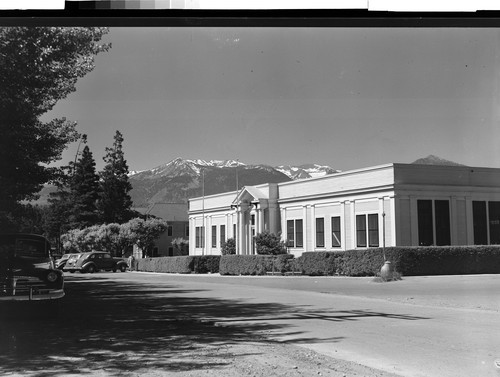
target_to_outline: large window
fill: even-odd
[[[299,219],[295,220],[287,220],[287,247],[294,247],[298,248],[303,247],[303,220]]]
[[[198,248],[204,248],[204,227],[196,227],[195,230],[196,235],[195,236],[195,247]]]
[[[488,245],[487,228],[488,223],[487,218],[486,201],[473,201],[473,221],[474,243],[476,245]]]
[[[332,217],[331,219],[332,239],[332,247],[341,247],[341,224],[340,217]]]
[[[490,228],[490,244],[500,244],[500,202],[496,201],[497,202],[490,201],[488,204],[489,226]]]
[[[325,247],[325,239],[324,222],[324,218],[316,218],[316,247]]]
[[[357,247],[379,247],[379,235],[378,214],[369,214],[367,215],[356,215],[356,229]]]
[[[417,200],[418,224],[419,246],[425,246],[436,245],[440,246],[449,245],[451,244],[451,234],[449,200]]]
[[[221,225],[220,228],[220,239],[219,244],[220,242],[220,247],[222,248],[224,243],[226,240],[226,229],[225,225]]]
[[[168,225],[167,228],[167,236],[171,237],[173,234],[173,227],[172,225]]]
[[[211,235],[212,243],[212,248],[216,248],[217,246],[217,226],[213,225],[215,226],[212,226],[212,231]]]

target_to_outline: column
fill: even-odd
[[[304,251],[309,251],[308,243],[310,238],[307,231],[308,227],[307,211],[308,205],[303,205],[303,212],[302,216],[303,220],[303,245]]]
[[[315,251],[316,247],[316,220],[315,215],[316,217],[315,210],[315,205],[311,205],[310,210],[311,214],[310,215],[311,226],[310,227],[310,238],[311,242],[310,243],[311,247],[310,251]],[[306,227],[305,232],[307,232],[307,228]]]

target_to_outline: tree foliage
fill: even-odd
[[[124,157],[123,146],[123,135],[118,131],[115,133],[113,147],[106,147],[106,156],[102,159],[107,163],[100,174],[101,178],[100,184],[101,188],[98,204],[102,222],[109,223],[114,222],[123,223],[129,220],[132,216],[131,211],[132,201],[129,192],[132,188],[128,178],[128,166]]]
[[[236,240],[233,238],[228,238],[223,244],[221,250],[222,255],[231,255],[236,254]]]
[[[96,205],[99,197],[99,177],[96,172],[95,166],[95,162],[88,146],[85,146],[82,153],[81,157],[75,165],[71,176],[69,185],[71,200],[71,211],[69,215],[70,228],[82,228],[90,226],[97,223],[99,219]]]
[[[126,223],[120,224],[114,223],[108,224],[96,225],[81,229],[73,229],[63,234],[61,238],[63,247],[66,253],[71,252],[85,252],[93,250],[101,250],[109,252],[113,255],[119,256],[123,256],[128,247],[136,245],[142,250],[145,256],[147,250],[154,245],[154,241],[160,237],[167,227],[167,223],[163,220],[154,218],[145,220],[140,218],[135,218]]]
[[[273,255],[286,254],[287,250],[285,244],[281,239],[279,234],[270,233],[269,231],[264,231],[264,232],[257,234],[254,238],[256,244],[257,254],[266,255]]]
[[[74,91],[77,80],[94,70],[94,55],[109,49],[111,45],[99,43],[102,37],[109,31],[105,28],[29,27],[0,27],[0,135],[0,209],[4,215],[17,206],[21,201],[35,198],[43,184],[55,178],[58,169],[46,165],[60,159],[62,153],[68,144],[78,139],[75,122],[69,122],[64,118],[43,122],[39,118],[54,107],[56,103]]]

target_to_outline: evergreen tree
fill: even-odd
[[[71,201],[70,205],[71,209],[69,216],[70,228],[76,228],[80,229],[94,225],[99,221],[97,209],[97,201],[99,197],[99,177],[96,172],[94,158],[88,146],[85,146],[82,153],[81,157],[74,166],[69,188],[70,192]]]
[[[101,221],[105,223],[122,223],[126,222],[131,218],[132,214],[131,208],[132,202],[129,192],[132,188],[128,178],[128,168],[122,147],[123,135],[117,130],[114,139],[113,148],[106,147],[106,156],[102,159],[107,163],[100,175],[101,179],[100,184],[101,188],[100,197],[98,201],[98,208],[100,213]]]
[[[44,122],[39,118],[54,107],[57,102],[76,90],[76,81],[94,69],[94,55],[109,49],[111,45],[98,43],[108,30],[103,28],[29,27],[0,27],[0,136],[0,225],[23,200],[34,199],[44,183],[53,180],[58,168],[47,166],[52,162],[57,161],[68,144],[78,139],[74,122],[69,122],[62,118]]]

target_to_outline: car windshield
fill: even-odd
[[[6,239],[1,241],[0,248],[0,253],[3,255],[8,255],[10,252],[17,256],[32,257],[44,257],[48,255],[48,251],[45,242],[34,239],[17,238],[15,239]]]

